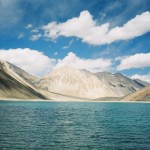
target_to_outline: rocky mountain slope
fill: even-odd
[[[135,79],[133,80],[139,84],[144,85],[146,88],[146,86],[150,86],[150,83],[143,81],[139,79]]]
[[[81,98],[94,99],[102,97],[121,97],[134,92],[144,87],[145,86],[140,83],[136,82],[120,74],[113,74],[105,72],[101,73],[98,73],[94,74],[85,70],[80,70],[72,68],[68,66],[64,66],[64,67],[59,68],[49,73],[43,77],[35,81],[34,84],[37,88],[44,90],[50,93],[51,92],[57,93],[68,96]]]
[[[117,97],[121,97],[130,93],[136,92],[135,91],[140,89],[144,87],[145,87],[145,85],[139,82],[133,80],[119,73],[114,74],[107,72],[99,72],[101,73],[96,73],[96,75],[99,79],[100,80],[108,86],[110,86],[113,91],[119,96]]]
[[[5,66],[7,64],[8,67],[9,65],[9,70],[12,70],[14,72],[22,78],[27,82],[32,84],[34,81],[38,79],[38,77],[30,74],[25,71],[22,69],[8,62],[5,62]],[[3,62],[4,64],[4,61]]]
[[[114,74],[106,72],[95,73],[95,74],[85,70],[80,70],[76,69],[66,66],[59,68],[47,74],[43,77],[39,78],[29,74],[23,70],[8,62],[0,61],[0,99],[47,99],[47,98],[55,100],[67,100],[71,101],[84,100],[101,100],[105,99],[118,100],[122,97],[130,94],[136,91],[141,89],[147,85],[149,85],[145,82],[136,80],[132,80],[123,75],[118,73]]]
[[[150,86],[146,87],[133,93],[128,95],[121,99],[121,101],[150,101]]]
[[[29,83],[33,81],[31,80],[37,79],[37,78],[31,75],[30,75],[21,69],[9,63],[4,61],[0,61],[0,98],[3,99],[45,99],[46,97],[39,93],[39,92]]]

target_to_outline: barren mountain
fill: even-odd
[[[150,86],[149,86],[147,87],[146,87],[133,93],[126,96],[122,99],[120,100],[123,101],[150,101]]]
[[[119,73],[113,74],[107,72],[95,73],[95,74],[85,70],[81,70],[72,68],[68,66],[61,67],[47,74],[43,78],[39,78],[29,74],[23,70],[10,63],[4,61],[0,61],[0,98],[3,99],[46,99],[47,96],[49,99],[60,100],[79,100],[102,99],[110,99],[108,98],[114,99],[114,97],[122,97],[126,95],[130,94],[144,87],[146,83],[139,82],[128,78]]]
[[[140,83],[137,81],[135,81],[119,73],[114,74],[107,72],[100,72],[95,74],[99,79],[100,80],[108,86],[110,86],[113,91],[120,97],[121,97],[134,92],[137,90],[141,89],[141,88],[145,87],[145,85],[141,83]]]
[[[103,72],[105,73],[100,73],[94,74],[85,70],[80,70],[72,68],[68,66],[64,66],[64,67],[59,68],[49,73],[40,79],[36,80],[34,83],[37,88],[44,90],[50,93],[51,92],[57,93],[69,96],[81,98],[94,99],[102,97],[119,97],[124,96],[131,93],[144,87],[144,85],[138,83],[120,74],[114,74]]]
[[[34,76],[30,75],[21,69],[9,63],[4,61],[0,61],[0,98],[3,99],[45,99],[45,96],[44,96],[37,91],[30,83],[34,78],[35,80]]]
[[[133,80],[139,84],[141,84],[145,86],[150,86],[150,83],[143,81],[139,79],[135,79]]]
[[[31,83],[38,79],[38,77],[30,74],[25,71],[22,69],[8,62],[4,62],[3,60],[3,64],[5,64],[5,67],[8,66],[6,67],[10,69],[7,69],[7,72],[11,72],[9,71],[13,72],[12,71],[22,78],[27,82],[33,84]]]

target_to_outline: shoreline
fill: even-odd
[[[79,100],[81,99],[75,100],[62,100],[58,99],[60,100],[56,99],[55,100],[53,99],[46,100],[38,99],[0,99],[0,101],[16,102],[78,102],[76,103],[81,102],[86,102],[86,103],[90,102],[94,103],[92,102],[107,103],[150,103],[150,101],[123,101],[117,100],[119,101],[111,100]]]

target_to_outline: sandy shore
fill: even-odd
[[[106,103],[104,102],[109,103],[150,103],[150,101],[128,101],[114,100],[83,100],[79,99],[71,100],[67,100],[53,99],[46,100],[40,99],[4,99],[0,98],[0,101],[13,101],[11,102],[15,101],[16,103],[16,101],[21,102],[99,102]]]

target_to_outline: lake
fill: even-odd
[[[17,150],[21,149],[32,150],[150,150],[150,104],[142,103],[120,103],[112,102],[108,103],[96,102],[33,102],[25,101],[27,102],[19,101],[21,102],[0,101],[0,150]]]

